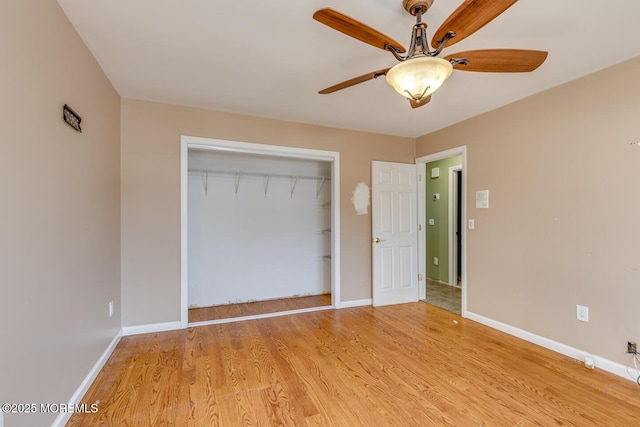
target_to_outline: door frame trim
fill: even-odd
[[[418,230],[418,264],[419,272],[423,278],[419,285],[420,293],[420,299],[426,298],[426,217],[426,181],[427,177],[426,168],[427,163],[451,157],[461,155],[462,175],[462,205],[461,209],[462,237],[462,272],[461,295],[461,316],[466,318],[467,310],[467,209],[467,147],[465,145],[416,158],[417,175],[418,183],[418,222],[419,226]]]
[[[457,286],[457,257],[458,253],[457,249],[455,231],[455,223],[457,203],[456,198],[457,192],[458,194],[457,187],[453,185],[457,183],[456,174],[458,171],[462,171],[462,165],[458,165],[449,167],[448,172],[449,199],[448,208],[448,219],[449,223],[448,236],[449,241],[448,245],[449,251],[449,285]],[[460,220],[460,224],[463,225],[462,218]],[[460,195],[460,199],[462,200],[462,195]]]
[[[332,308],[341,308],[340,279],[340,152],[263,144],[187,136],[181,136],[180,156],[181,228],[181,291],[180,295],[181,305],[180,322],[181,328],[189,327],[188,316],[188,149],[194,149],[240,153],[258,155],[297,158],[331,162],[331,222],[331,268]]]

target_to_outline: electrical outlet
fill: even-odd
[[[434,257],[433,261],[434,265],[439,265],[439,261],[438,257]]]
[[[109,317],[112,317],[114,313],[114,302],[112,301],[110,301],[108,307]]]
[[[627,344],[627,353],[632,354],[637,354],[637,344],[636,342],[628,341]]]
[[[588,322],[589,320],[589,308],[585,306],[577,305],[577,320]]]

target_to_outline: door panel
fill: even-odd
[[[416,165],[373,161],[372,166],[372,246],[373,268],[373,302],[374,306],[418,301],[419,293],[418,283],[416,198]]]
[[[415,221],[415,214],[413,213],[415,201],[413,204],[412,201],[412,194],[409,192],[399,192],[397,197],[399,205],[398,208],[398,218],[399,222],[398,226],[399,230],[398,231],[402,233],[410,233],[414,230],[414,225],[411,221]]]
[[[394,252],[392,247],[381,247],[380,250],[380,270],[381,274],[380,281],[381,281],[380,288],[386,290],[393,289],[393,272],[394,268],[393,264],[394,258]]]
[[[399,247],[400,269],[400,286],[404,288],[413,286],[414,270],[413,260],[416,253],[412,247],[405,247]]]

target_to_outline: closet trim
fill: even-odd
[[[332,304],[329,308],[340,308],[341,304],[340,293],[340,209],[339,203],[340,199],[339,152],[261,144],[188,136],[181,136],[181,155],[180,159],[181,189],[181,306],[180,324],[182,328],[188,328],[188,227],[188,149],[194,149],[247,154],[284,157],[331,162],[331,179],[324,182],[325,186],[329,182],[332,188],[331,203],[332,238],[331,243],[331,276]],[[315,311],[313,309],[299,311]]]

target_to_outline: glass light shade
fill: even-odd
[[[386,74],[386,81],[392,87],[401,95],[407,98],[418,100],[428,96],[435,92],[452,73],[453,67],[449,61],[440,58],[432,57],[417,57],[400,62],[391,68]]]

